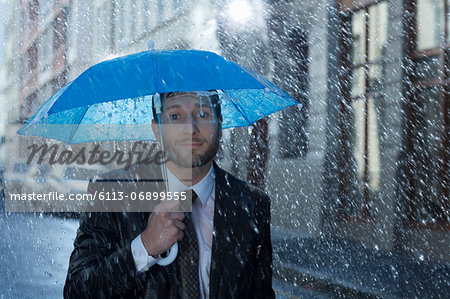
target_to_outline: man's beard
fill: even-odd
[[[213,143],[206,151],[206,152],[196,157],[192,154],[192,161],[191,168],[200,167],[206,164],[211,160],[212,160],[218,151],[219,147],[219,138],[216,137]]]
[[[218,133],[215,138],[213,143],[209,146],[205,152],[201,154],[197,154],[191,153],[187,155],[183,155],[176,151],[171,148],[166,149],[167,155],[170,161],[171,161],[175,164],[184,168],[193,168],[200,167],[206,164],[211,160],[212,160],[218,151],[220,144],[220,138]]]

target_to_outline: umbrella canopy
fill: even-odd
[[[195,50],[150,50],[102,62],[89,68],[73,81],[67,84],[51,97],[23,127],[19,130],[17,134],[46,137],[61,140],[67,143],[76,143],[111,140],[156,140],[152,131],[145,124],[152,124],[152,95],[165,92],[218,90],[223,118],[223,128],[247,126],[268,115],[290,106],[299,103],[282,90],[260,75],[211,52]]]

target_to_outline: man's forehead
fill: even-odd
[[[166,99],[169,100],[184,98],[199,98],[199,95],[196,93],[198,92],[172,92],[167,95]]]
[[[211,102],[210,98],[206,95],[201,93],[193,92],[173,92],[168,95],[164,101],[165,106],[169,106],[168,104],[176,102],[182,100],[189,100],[193,102],[198,105],[202,104],[203,105],[211,106]]]

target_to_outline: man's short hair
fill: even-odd
[[[214,93],[209,95],[208,96],[211,101],[211,105],[215,114],[216,117],[219,117],[221,114],[221,106],[219,100],[219,96],[215,90],[209,90],[208,92]],[[161,93],[160,96],[161,102],[163,106],[164,104],[164,100],[178,92],[170,92],[166,93]],[[154,96],[152,99],[152,109],[153,117],[156,121],[157,120],[156,109],[155,110]]]

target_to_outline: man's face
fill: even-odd
[[[180,166],[185,167],[198,167],[207,164],[217,153],[222,132],[222,116],[217,117],[214,113],[210,100],[207,96],[199,96],[195,93],[189,93],[180,92],[173,93],[163,101],[162,126],[162,132],[165,150],[171,161]],[[152,126],[153,131],[159,142],[160,140],[158,128],[154,119]]]

